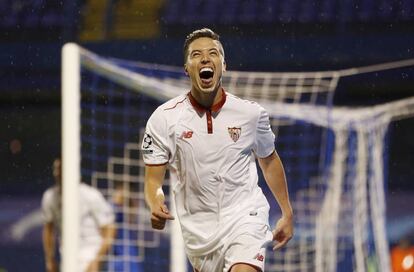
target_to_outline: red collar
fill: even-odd
[[[215,113],[219,112],[223,105],[225,104],[226,100],[226,94],[223,88],[221,89],[222,93],[222,96],[220,100],[220,101],[213,105],[209,108],[205,108],[203,105],[199,104],[197,100],[192,96],[191,92],[188,93],[188,96],[190,101],[192,105],[197,111],[201,112],[210,111]]]

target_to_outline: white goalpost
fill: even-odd
[[[267,251],[266,271],[322,272],[349,271],[366,272],[371,266],[382,272],[390,271],[389,254],[386,234],[385,201],[384,185],[387,181],[384,174],[386,151],[384,147],[389,123],[408,118],[414,118],[414,97],[372,106],[354,108],[333,106],[333,98],[341,78],[362,74],[414,66],[414,59],[334,71],[279,73],[227,71],[222,79],[225,90],[245,99],[257,101],[269,112],[272,127],[277,137],[275,144],[279,154],[284,162],[296,217],[296,235],[283,250],[277,252]],[[105,259],[105,271],[116,271],[116,265],[123,265],[123,271],[133,271],[133,265],[142,265],[146,270],[179,272],[188,271],[189,266],[186,259],[180,228],[176,219],[162,231],[152,231],[144,197],[144,167],[140,147],[146,121],[157,106],[169,99],[189,90],[189,83],[181,68],[169,66],[113,59],[97,55],[75,44],[68,44],[63,47],[62,64],[62,115],[63,209],[62,272],[75,272],[79,231],[77,187],[81,180],[99,188],[110,202],[122,193],[123,200],[116,204],[118,237]],[[174,202],[167,175],[165,186],[167,204],[174,213]],[[279,214],[279,210],[271,208],[270,218],[272,227]],[[260,181],[265,194],[270,193]]]
[[[61,270],[65,272],[74,271],[78,271],[77,265],[78,261],[77,257],[78,253],[79,237],[79,217],[78,186],[81,179],[80,168],[80,96],[80,56],[79,47],[75,44],[66,44],[62,51],[62,148],[62,211],[62,255]]]

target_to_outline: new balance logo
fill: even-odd
[[[253,258],[261,262],[265,261],[264,260],[264,256],[261,254],[259,253]]]
[[[192,137],[193,133],[193,131],[186,131],[182,132],[182,133],[180,137],[180,139],[186,138],[187,139]]]

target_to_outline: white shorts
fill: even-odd
[[[269,228],[269,226],[264,224],[253,223],[249,225],[249,231],[231,236],[230,238],[222,247],[207,255],[198,257],[189,257],[190,262],[195,270],[199,272],[229,272],[233,265],[239,263],[247,264],[257,268],[260,271],[264,271],[265,258],[267,245],[272,242],[272,233]]]
[[[78,271],[81,272],[85,272],[91,263],[96,257],[98,253],[100,248],[100,244],[95,243],[91,243],[87,245],[83,245],[81,249],[79,250],[78,265]]]

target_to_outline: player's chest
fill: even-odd
[[[206,112],[205,114],[188,116],[179,121],[175,128],[175,137],[177,146],[183,148],[190,147],[193,149],[197,150],[201,153],[223,151],[229,148],[243,150],[243,149],[250,150],[254,141],[255,133],[255,129],[250,120],[239,118],[232,118],[228,116],[215,116]]]

